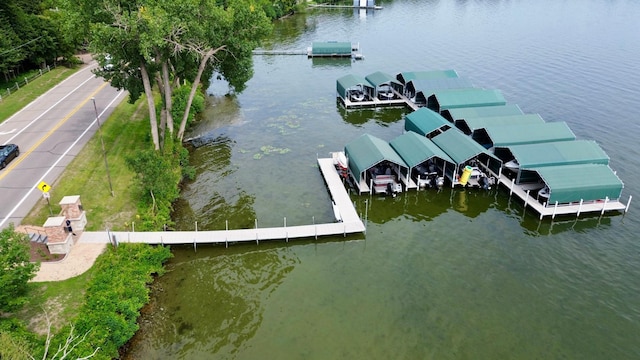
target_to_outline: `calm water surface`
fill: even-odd
[[[501,188],[486,192],[447,189],[403,194],[394,199],[351,195],[360,213],[368,215],[367,235],[220,247],[176,248],[166,274],[156,282],[150,305],[127,357],[131,359],[462,359],[640,359],[640,226],[636,199],[627,215],[538,221],[537,216]],[[640,38],[639,34],[640,2],[630,0],[506,1],[395,1],[384,2],[381,11],[317,10],[277,22],[275,33],[264,48],[300,50],[317,41],[339,40],[359,43],[365,61],[310,60],[303,56],[255,56],[255,75],[242,95],[225,96],[225,86],[212,85],[208,115],[188,136],[201,138],[204,144],[192,152],[199,177],[185,188],[175,216],[179,229],[216,229],[264,226],[292,225],[333,220],[329,199],[315,161],[366,132],[389,141],[402,133],[404,109],[344,111],[336,102],[336,79],[348,73],[364,75],[380,70],[394,75],[402,71],[454,69],[480,87],[501,89],[509,102],[518,104],[526,113],[538,113],[547,121],[567,121],[578,138],[596,140],[611,157],[611,165],[624,182],[623,201],[638,194],[640,122],[638,118]]]

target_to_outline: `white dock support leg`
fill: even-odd
[[[194,236],[193,242],[194,248],[194,252],[198,251],[197,250],[197,244],[196,239]]]
[[[581,199],[580,202],[577,214],[577,217],[579,217],[581,212],[583,203],[583,199]]]
[[[258,221],[259,220],[255,219],[255,223],[256,237],[256,242],[257,246],[259,244],[258,231]]]
[[[601,213],[601,217],[604,214],[606,207],[607,204],[609,199],[608,197],[609,196],[605,197],[605,201],[602,207]]]
[[[554,210],[552,215],[552,219],[556,218],[555,217],[558,205],[558,201],[556,200],[554,207]]]
[[[527,190],[525,200],[524,206],[525,210],[527,205],[528,205],[529,197],[530,190]]]
[[[373,192],[373,178],[370,182],[370,196]]]
[[[625,209],[625,213],[628,211],[632,197],[633,196],[630,196],[626,207]]]
[[[195,232],[199,231],[198,230],[198,223],[199,222],[195,221]]]
[[[511,180],[510,190],[509,195],[511,196],[513,191],[513,187],[515,183],[515,181],[513,180]]]
[[[226,248],[228,248],[228,220],[225,220],[225,231],[226,229],[225,242]]]
[[[288,241],[288,231],[286,229],[286,217],[284,217],[284,221],[285,237],[287,243]]]

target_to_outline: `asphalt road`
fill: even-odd
[[[40,97],[10,118],[0,124],[0,144],[14,143],[20,146],[20,156],[12,161],[6,168],[0,171],[0,229],[6,227],[11,223],[17,226],[36,203],[40,201],[47,201],[38,186],[43,181],[51,186],[51,192],[55,191],[56,181],[66,167],[98,129],[96,108],[100,122],[104,123],[115,108],[126,96],[124,92],[119,92],[102,79],[95,76],[91,71],[98,65],[92,62]],[[29,224],[41,226],[43,224]]]

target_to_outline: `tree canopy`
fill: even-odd
[[[11,225],[0,232],[0,290],[0,312],[8,312],[16,310],[24,303],[28,288],[27,285],[28,281],[35,277],[36,272],[39,268],[39,263],[30,263],[30,251],[29,240],[26,234],[18,233],[14,231],[13,225]]]
[[[117,87],[125,89],[130,93],[130,101],[136,101],[142,94],[146,94],[149,110],[151,137],[156,149],[160,149],[165,131],[181,140],[185,130],[196,91],[202,80],[208,81],[215,72],[222,76],[235,91],[243,91],[246,81],[252,77],[252,63],[251,52],[271,30],[271,24],[261,5],[251,0],[179,0],[93,0],[89,1],[65,0],[69,11],[77,15],[69,15],[69,19],[83,19],[88,26],[92,52],[98,54],[103,67],[95,72]],[[186,83],[191,86],[186,106],[180,116],[178,129],[174,124],[173,91]],[[162,94],[162,107],[158,113],[152,96],[154,87]]]

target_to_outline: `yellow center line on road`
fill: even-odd
[[[90,100],[99,92],[106,87],[110,83],[105,82],[79,104],[69,113],[62,119],[30,148],[27,152],[23,153],[19,156],[6,167],[0,176],[0,181],[14,168],[18,165],[35,150],[47,139],[60,127],[82,108]]]

